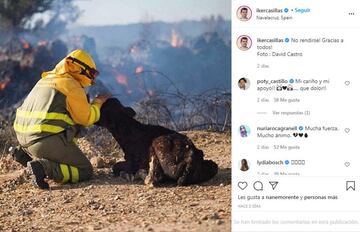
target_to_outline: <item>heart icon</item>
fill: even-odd
[[[350,162],[346,162],[343,164],[347,167],[351,166],[350,165]]]
[[[241,190],[245,190],[247,187],[248,186],[247,182],[240,182],[242,181],[238,182],[238,186]]]
[[[293,133],[293,136],[296,137],[298,136],[298,133]]]
[[[348,133],[350,132],[350,129],[349,128],[345,128],[345,132]]]
[[[347,85],[347,87],[350,83],[350,81],[345,81],[345,85]]]
[[[287,88],[287,86],[282,86],[283,90],[286,90]]]
[[[303,135],[303,133],[299,133],[299,136],[302,137]]]

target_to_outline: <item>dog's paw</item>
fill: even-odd
[[[152,179],[150,175],[147,175],[144,181],[144,184],[151,187],[153,186],[153,177]]]
[[[136,172],[135,176],[135,180],[145,180],[148,174],[146,170],[144,169],[140,169]]]
[[[156,182],[155,182],[153,177],[151,175],[147,175],[144,181],[144,183],[146,186],[151,188],[156,187],[158,186]]]
[[[118,176],[120,176],[121,172],[121,171],[115,168],[112,168],[112,171],[113,175],[117,177]]]
[[[133,182],[135,178],[135,176],[131,174],[121,171],[119,174],[120,178],[128,182]]]

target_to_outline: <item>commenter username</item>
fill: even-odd
[[[258,166],[265,165],[284,165],[284,162],[281,160],[277,161],[267,160],[263,160],[261,161],[257,160],[257,164]]]
[[[271,127],[266,126],[262,127],[257,127],[257,130],[260,131],[282,131],[280,132],[287,131],[296,131],[298,129],[297,126],[291,127]]]

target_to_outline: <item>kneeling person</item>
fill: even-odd
[[[14,125],[14,129],[21,148],[16,152],[18,156],[29,154],[32,157],[39,158],[35,160],[29,157],[20,159],[22,164],[28,166],[28,170],[32,175],[33,184],[42,189],[48,189],[50,185],[43,179],[47,178],[64,183],[70,182],[74,183],[89,179],[93,172],[91,163],[74,142],[74,138],[77,133],[80,126],[90,126],[99,120],[100,116],[100,108],[103,103],[109,96],[103,95],[96,98],[91,104],[88,102],[84,88],[93,85],[98,74],[95,63],[89,54],[82,50],[75,50],[57,64],[53,70],[42,74],[41,79],[37,83],[21,105],[17,110]]]

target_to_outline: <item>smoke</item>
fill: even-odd
[[[188,36],[195,33],[187,31],[187,26],[182,26],[171,24],[158,24],[167,29],[160,29],[154,24],[143,24],[138,38],[133,40],[126,48],[118,47],[109,49],[109,53],[100,52],[104,55],[99,57],[97,44],[103,44],[99,40],[88,35],[65,35],[67,22],[75,20],[78,16],[78,12],[71,7],[57,5],[66,0],[62,0],[55,3],[45,17],[33,19],[26,29],[0,47],[0,110],[6,108],[12,108],[22,100],[40,77],[41,72],[51,70],[72,49],[83,49],[89,52],[94,58],[100,73],[97,83],[94,87],[89,88],[91,97],[106,92],[110,92],[121,100],[124,104],[145,107],[149,106],[150,111],[158,112],[158,116],[168,116],[166,123],[176,129],[186,129],[198,124],[217,126],[224,122],[228,128],[228,114],[230,110],[227,104],[229,96],[231,75],[231,51],[229,39],[230,35],[220,28],[227,28],[230,22],[218,22],[210,31],[209,23],[203,23],[202,32],[196,36]],[[215,107],[216,100],[205,101],[203,98],[213,99],[208,95],[202,93],[209,91],[224,102]],[[188,21],[183,25],[192,25]],[[107,37],[114,37],[112,33]],[[203,113],[199,113],[200,108]]]

